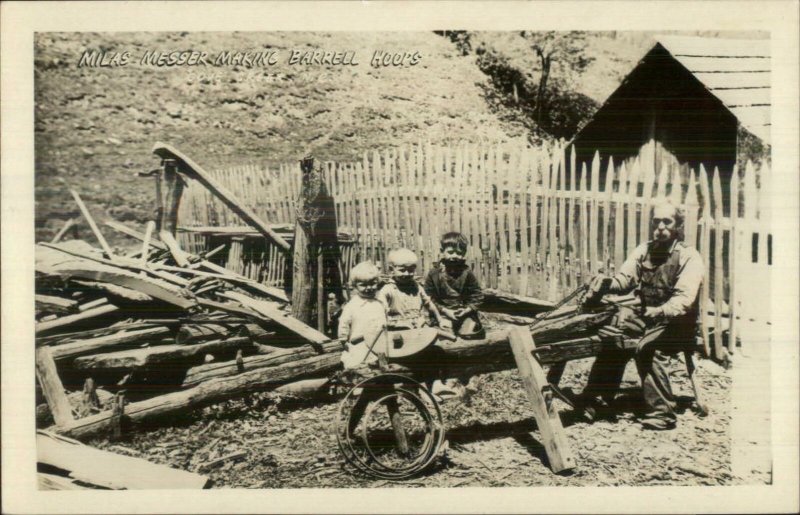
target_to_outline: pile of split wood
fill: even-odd
[[[96,248],[83,240],[55,241],[36,245],[36,329],[37,419],[41,428],[54,421],[56,431],[78,438],[105,432],[116,435],[128,424],[140,424],[187,409],[264,390],[315,391],[340,364],[342,344],[288,314],[286,293],[231,271],[212,261],[213,250],[201,257],[182,250],[170,231],[155,232],[151,221],[143,234],[113,221],[107,225],[139,241],[142,246],[126,256],[112,251],[76,192],[72,193],[100,246]],[[590,335],[609,320],[610,312],[585,314],[568,307],[531,326],[531,333],[540,345],[571,338],[567,346],[545,345],[537,355],[541,363],[554,363],[592,352],[608,338]],[[511,368],[515,365],[506,330],[490,331],[483,340],[441,342],[444,358],[468,374]],[[487,303],[511,322],[530,325],[530,315],[553,306],[535,300],[487,290]]]
[[[119,431],[120,420],[139,422],[148,418],[274,386],[309,375],[323,376],[338,366],[341,344],[292,317],[285,310],[287,300],[284,291],[268,287],[225,269],[206,257],[184,253],[170,232],[153,233],[151,224],[144,235],[112,221],[109,225],[143,242],[140,250],[125,256],[114,255],[75,193],[76,198],[100,244],[99,249],[80,239],[36,245],[36,331],[38,394],[37,417],[41,426],[52,420],[60,432],[80,437],[104,430]]]

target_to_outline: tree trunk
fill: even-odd
[[[550,72],[552,57],[551,55],[545,55],[540,53],[540,60],[542,68],[537,94],[537,103],[536,107],[537,119],[537,125],[542,128],[546,111],[545,100],[546,102],[546,90]]]

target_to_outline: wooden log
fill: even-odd
[[[50,348],[44,347],[36,350],[36,376],[56,424],[60,426],[66,425],[74,420],[72,413],[72,407],[66,394],[55,365]]]
[[[246,371],[262,368],[273,367],[298,360],[313,357],[321,352],[308,345],[302,347],[286,349],[278,349],[268,354],[261,354],[247,357],[242,359],[242,368]],[[193,367],[188,370],[182,386],[187,389],[205,381],[216,378],[233,376],[241,372],[240,368],[234,360],[220,363],[214,362]],[[342,352],[342,344],[338,341],[331,341],[322,346],[321,353],[331,353]]]
[[[153,302],[153,297],[130,288],[109,283],[94,281],[82,280],[73,278],[69,281],[76,285],[95,290],[131,301],[136,302]],[[78,307],[82,311],[87,310],[87,305],[85,304]]]
[[[42,311],[50,313],[64,314],[73,312],[77,309],[78,305],[77,301],[54,296],[43,295],[35,294],[36,311]]]
[[[111,261],[116,261],[116,257],[113,253],[110,247],[100,231],[97,225],[79,195],[75,190],[70,189],[71,194],[78,205],[84,218],[89,225],[92,231],[106,254]]]
[[[190,359],[210,353],[219,352],[232,352],[242,347],[253,345],[248,337],[235,337],[222,340],[218,340],[194,345],[162,345],[145,348],[90,355],[76,358],[74,362],[75,368],[79,370],[118,370],[129,371],[166,362]]]
[[[55,360],[63,360],[94,353],[125,344],[135,343],[139,343],[145,340],[151,340],[169,333],[170,329],[166,327],[153,327],[139,330],[130,331],[124,330],[114,334],[85,339],[59,345],[52,346],[52,355]]]
[[[37,334],[68,326],[79,322],[106,315],[120,310],[117,306],[111,304],[107,304],[102,306],[72,315],[63,316],[56,319],[37,323],[35,329]]]
[[[274,388],[284,383],[293,381],[305,377],[312,377],[326,374],[340,367],[340,354],[336,352],[321,355],[268,368],[263,368],[245,372],[231,377],[212,379],[192,388],[133,403],[126,406],[126,419],[133,423],[139,423],[150,418],[220,401],[258,391]],[[109,429],[111,422],[111,413],[106,412],[77,420],[64,427],[59,427],[58,431],[76,438],[84,438]]]
[[[163,159],[173,159],[177,161],[181,172],[203,184],[210,192],[218,198],[230,209],[238,215],[246,222],[259,230],[264,236],[273,241],[280,248],[286,252],[291,250],[290,245],[249,208],[245,206],[226,188],[220,184],[205,170],[192,160],[173,147],[164,143],[158,142],[154,145],[153,152]]]
[[[573,456],[557,410],[553,404],[550,390],[541,366],[532,355],[535,348],[534,340],[526,329],[517,327],[512,329],[509,334],[509,341],[525,388],[532,405],[539,432],[552,470],[557,473],[575,468],[575,460]]]
[[[102,488],[115,489],[197,489],[209,487],[211,483],[207,477],[149,462],[143,459],[116,454],[86,446],[77,441],[45,431],[37,431],[36,442],[38,463],[66,471],[72,479]]]

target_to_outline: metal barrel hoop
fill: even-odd
[[[361,381],[350,390],[340,404],[335,428],[338,446],[344,457],[346,462],[361,472],[377,478],[394,480],[407,478],[416,475],[430,466],[438,456],[445,437],[444,424],[440,408],[434,397],[423,384],[406,376],[397,374],[382,374]],[[368,432],[368,427],[378,407],[394,400],[407,399],[421,417],[425,430],[425,436],[417,452],[403,464],[394,466],[381,459],[371,445]],[[361,414],[354,411],[361,396],[374,394]],[[352,431],[360,421],[362,425],[362,433],[359,438]],[[353,417],[360,417],[355,422]]]

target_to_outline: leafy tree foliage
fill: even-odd
[[[547,119],[548,87],[554,65],[560,69],[560,76],[570,78],[586,69],[593,59],[585,54],[587,42],[585,33],[578,31],[559,32],[553,31],[538,32],[522,31],[519,35],[527,40],[538,58],[540,66],[538,84],[536,96],[536,121],[541,126]]]

